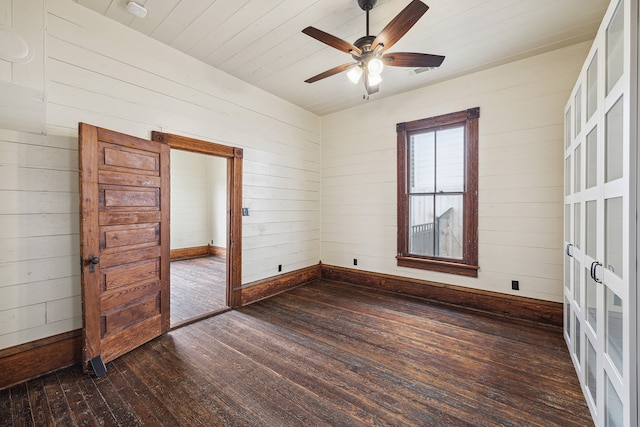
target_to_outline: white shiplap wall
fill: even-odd
[[[171,153],[171,249],[205,246],[210,244],[219,247],[226,248],[227,242],[226,234],[227,190],[227,160],[224,158],[173,149]]]
[[[24,65],[29,71],[2,70],[1,98],[11,105],[21,102],[25,88],[41,94],[40,100],[46,107],[42,114],[28,117],[28,126],[11,127],[17,120],[2,121],[3,126],[14,130],[0,131],[0,267],[0,349],[81,327],[79,291],[77,124],[81,121],[148,139],[152,130],[160,130],[244,148],[243,204],[251,209],[251,216],[243,218],[243,284],[274,275],[280,263],[286,272],[318,263],[320,248],[319,218],[320,200],[320,118],[109,20],[69,0],[13,1],[1,0],[0,7],[12,14],[12,22],[26,31],[24,37],[34,43],[34,63]],[[30,109],[24,108],[16,118],[27,117]],[[37,24],[19,26],[22,20]],[[36,83],[24,87],[26,79]]]
[[[324,117],[322,127],[322,263],[465,286],[555,301],[562,301],[562,267],[563,107],[589,47],[589,42],[577,45],[473,74]],[[479,137],[479,278],[471,278],[397,267],[395,257],[397,252],[396,221],[396,123],[414,120],[480,106]],[[520,280],[520,291],[511,291],[511,280]],[[353,258],[358,258],[358,267],[353,266]]]

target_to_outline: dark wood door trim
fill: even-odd
[[[227,158],[227,220],[228,234],[227,245],[227,304],[231,307],[238,307],[242,305],[241,295],[232,291],[241,286],[242,225],[241,209],[242,205],[242,171],[243,149],[236,147],[232,147],[173,134],[153,131],[151,140],[166,143],[171,148],[219,157]]]

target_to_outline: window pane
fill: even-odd
[[[565,161],[565,186],[564,184],[565,190],[565,195],[567,195],[571,194],[571,156],[569,156]]]
[[[594,348],[589,339],[587,339],[588,347],[586,364],[587,368],[586,373],[586,380],[587,388],[594,402],[597,402],[597,354]]]
[[[465,165],[464,156],[464,126],[437,131],[436,136],[436,159],[437,163],[436,176],[436,192],[460,192],[464,191],[464,169]]]
[[[587,120],[592,117],[592,116],[597,109],[597,70],[598,56],[596,52],[591,62],[587,71]]]
[[[571,311],[570,304],[566,297],[565,296],[564,303],[564,312],[565,316],[564,325],[565,332],[569,337],[570,341],[571,339],[571,331],[570,327]]]
[[[434,196],[410,196],[409,240],[409,253],[417,255],[434,256],[435,247],[434,210]]]
[[[574,105],[575,109],[575,128],[574,126],[575,135],[579,134],[581,130],[581,113],[582,109],[581,100],[581,87],[579,87],[576,92]]]
[[[606,166],[606,177],[605,181],[608,182],[622,177],[623,171],[623,157],[622,153],[623,147],[623,98],[621,97],[607,113],[605,122],[606,128],[605,152]]]
[[[592,328],[597,334],[597,283],[593,279],[589,273],[585,270],[586,283],[587,312],[587,321]]]
[[[623,229],[622,197],[618,197],[605,200],[605,267],[621,278],[623,274],[623,237],[622,233]]]
[[[564,264],[564,275],[565,273],[564,282],[565,286],[569,291],[571,284],[570,280],[571,266],[571,262],[569,258]]]
[[[597,201],[586,201],[586,210],[585,215],[586,227],[585,248],[586,254],[596,260],[597,254]]]
[[[431,193],[435,192],[435,132],[424,133],[412,135],[410,139],[410,147],[409,160],[410,164],[409,189],[409,193]]]
[[[581,264],[578,260],[574,258],[574,299],[579,307],[582,307],[581,300]]]
[[[581,361],[581,325],[579,320],[577,316],[574,316],[575,327],[574,348],[574,354],[579,361]]]
[[[596,185],[597,181],[597,127],[593,127],[595,128],[587,135],[586,142],[586,188],[590,188]]]
[[[463,195],[452,195],[442,196],[438,195],[436,198],[436,214],[435,225],[436,233],[435,250],[436,256],[448,258],[462,259],[463,255]]]
[[[606,336],[606,351],[618,372],[622,377],[623,373],[623,314],[622,299],[617,296],[610,288],[606,287],[605,308]]]
[[[623,73],[624,61],[624,21],[623,2],[622,1],[615,11],[609,26],[606,32],[606,46],[607,50],[606,55],[606,77],[607,83],[606,89],[607,95],[615,85]]]
[[[573,238],[575,246],[579,249],[581,248],[581,238],[580,240],[581,234],[581,224],[580,217],[581,213],[580,204],[576,203],[574,206],[574,234]]]
[[[578,144],[574,152],[574,192],[578,194],[581,190],[581,144]]]
[[[607,375],[606,405],[605,422],[605,427],[623,427],[623,404],[611,382]]]
[[[571,144],[571,108],[569,108],[566,113],[565,118],[565,149],[569,148]]]
[[[570,242],[570,230],[571,232],[570,225],[570,215],[571,213],[570,208],[571,204],[565,204],[564,217],[564,241],[566,242]]]

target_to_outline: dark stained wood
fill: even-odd
[[[0,390],[16,384],[71,365],[80,361],[82,349],[82,339],[80,330],[77,330],[61,334],[44,339],[0,350]]]
[[[205,245],[206,246],[202,246],[186,248],[172,249],[170,252],[170,256],[172,261],[176,260],[196,258],[209,256],[209,246]]]
[[[444,273],[474,277],[478,277],[478,227],[477,222],[478,190],[478,123],[480,112],[478,107],[429,118],[396,124],[397,134],[397,225],[397,266],[437,271]],[[456,126],[465,125],[465,179],[463,197],[463,260],[455,260],[436,257],[419,256],[409,253],[409,187],[408,183],[409,173],[409,145],[411,133],[450,126]]]
[[[171,262],[171,326],[176,327],[193,319],[199,319],[228,308],[226,300],[226,260],[218,257],[202,257]]]
[[[461,426],[593,426],[592,421],[562,336],[562,328],[536,325],[412,298],[324,280],[318,280],[268,299],[173,331],[151,341],[108,364],[108,373],[100,378],[82,374],[78,365],[0,392],[0,426],[32,425],[32,419],[43,425],[212,426],[223,425],[278,426],[326,425]]]
[[[561,303],[493,292],[440,283],[345,268],[322,264],[322,278],[339,282],[343,282],[374,289],[423,298],[437,302],[455,305],[511,318],[558,326],[563,326],[563,307]]]
[[[223,247],[213,246],[215,245],[209,245],[208,248],[208,255],[226,259],[227,255],[227,249]]]
[[[263,280],[258,281],[245,285],[240,288],[234,288],[234,293],[238,299],[240,299],[242,305],[246,305],[272,296],[278,294],[320,278],[320,265],[316,265],[283,274]]]
[[[153,131],[151,136],[152,140],[168,144],[171,148],[226,158],[227,162],[227,210],[228,238],[225,256],[227,260],[227,300],[230,307],[239,307],[241,303],[240,296],[233,293],[232,289],[241,286],[242,280],[241,262],[242,250],[242,219],[241,215],[242,203],[242,186],[243,150],[238,147],[232,147],[173,134]]]
[[[165,144],[146,140],[81,123],[79,127],[80,143],[81,234],[83,323],[83,367],[87,370],[89,359],[101,355],[103,362],[108,362],[169,329],[169,147]],[[99,257],[99,262],[94,265],[90,263],[91,257]]]

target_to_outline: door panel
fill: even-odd
[[[145,140],[81,123],[80,128],[81,255],[82,259],[83,336],[83,362],[86,370],[90,360],[98,356],[106,363],[165,332],[169,326],[169,146],[163,143]]]

